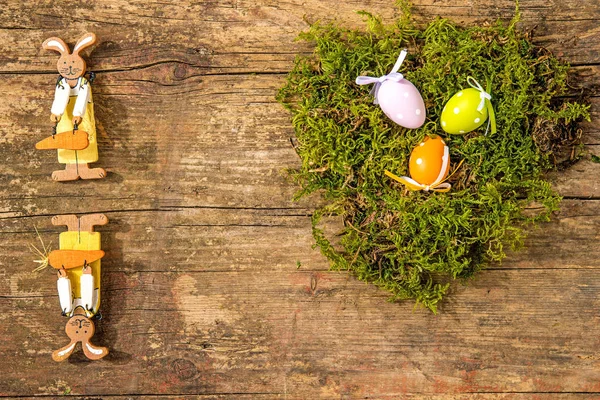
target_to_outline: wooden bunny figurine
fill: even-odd
[[[62,361],[68,358],[73,351],[77,342],[81,341],[84,353],[89,358],[93,360],[100,359],[109,353],[105,347],[97,347],[88,342],[94,333],[94,324],[91,318],[99,312],[100,302],[100,259],[104,256],[104,252],[100,249],[100,232],[94,232],[94,226],[108,223],[107,217],[103,214],[89,214],[79,218],[75,215],[64,215],[52,217],[53,225],[65,225],[69,228],[67,232],[62,232],[59,237],[59,250],[52,251],[48,256],[48,264],[58,270],[57,286],[62,314],[69,317],[65,330],[71,341],[68,345],[54,352],[52,356],[55,361]]]
[[[52,37],[44,41],[42,49],[58,51],[60,55],[57,65],[60,76],[57,81],[54,100],[51,110],[51,120],[55,125],[53,135],[35,144],[37,149],[58,149],[58,161],[67,165],[64,170],[53,172],[52,177],[55,181],[68,181],[80,179],[97,179],[106,177],[106,171],[101,168],[89,168],[88,164],[98,161],[98,153],[92,94],[90,82],[84,77],[86,70],[86,63],[80,55],[80,52],[96,43],[96,36],[92,33],[87,33],[79,39],[71,54],[64,41],[56,37]]]

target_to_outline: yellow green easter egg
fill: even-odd
[[[470,132],[480,127],[488,119],[488,108],[486,103],[479,112],[478,109],[482,101],[482,92],[473,88],[468,88],[460,91],[450,98],[442,110],[441,119],[441,126],[444,131],[451,134],[462,134]]]

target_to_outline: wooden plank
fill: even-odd
[[[106,252],[103,262],[109,270],[130,273],[138,271],[191,271],[195,272],[222,271],[283,270],[294,269],[299,262],[302,270],[325,271],[329,266],[318,250],[310,250],[313,243],[309,211],[236,209],[188,208],[166,210],[114,211],[108,214],[112,224],[102,228],[102,247]],[[530,229],[523,251],[514,253],[501,265],[491,265],[490,268],[539,269],[575,269],[600,267],[600,249],[596,245],[600,228],[600,201],[580,200],[565,200],[561,209],[550,223],[542,223]],[[51,228],[47,217],[2,219],[0,234],[0,253],[5,264],[26,275],[34,268],[34,255],[28,248],[29,243],[38,244],[33,227],[37,226],[44,241],[56,250],[59,228]],[[328,221],[327,230],[333,236],[341,230],[341,221],[334,218]],[[0,292],[8,290],[12,282],[0,282]]]
[[[444,395],[416,394],[404,394],[401,399],[416,400],[562,400],[575,399],[596,400],[600,399],[600,395],[591,394],[573,393],[558,394],[552,393],[532,393],[528,394],[518,393],[480,393],[476,394]],[[200,400],[243,399],[302,399],[305,397],[274,393],[265,394],[263,393],[256,393],[249,395],[235,393],[237,394],[199,395],[153,395],[145,394],[141,396],[122,395],[118,396],[103,396],[102,400],[137,399],[135,398],[169,400]],[[388,396],[383,396],[378,398],[384,400],[394,400],[398,397]],[[18,397],[18,399],[39,399],[39,397]],[[11,400],[14,397],[4,397]]]
[[[503,394],[499,393],[487,393],[485,394],[438,395],[408,394],[402,396],[403,399],[414,400],[511,400],[560,400],[575,399],[596,400],[600,399],[600,395],[576,393],[562,394],[534,393],[530,394],[516,393]],[[295,398],[302,399],[302,396],[294,396],[274,393],[269,395],[259,394],[253,394],[248,396],[236,394],[234,395],[215,395],[201,396],[200,399],[244,399],[248,398],[257,399],[261,399],[265,398],[272,399],[282,398],[289,399]],[[157,399],[178,399],[176,400],[198,399],[198,396],[151,396],[145,395],[144,398]],[[104,396],[103,399],[108,400],[115,400],[123,397],[120,396]],[[383,396],[378,399],[397,399],[397,397],[391,396]]]
[[[93,7],[72,1],[58,3],[30,2],[25,5],[15,0],[10,0],[0,23],[0,53],[3,60],[1,71],[53,72],[55,56],[42,51],[39,47],[48,34],[59,34],[67,38],[79,37],[81,31],[93,27],[101,42],[99,46],[92,54],[90,66],[98,70],[123,70],[176,60],[216,73],[265,72],[280,71],[272,61],[284,61],[288,66],[296,53],[310,50],[306,44],[293,41],[298,33],[307,28],[306,20],[335,20],[352,27],[364,27],[361,15],[354,14],[356,10],[365,9],[383,15],[387,21],[398,15],[398,10],[391,1],[349,2],[319,1],[315,0],[282,2],[233,1],[229,0],[198,3],[183,1],[169,6],[151,1],[132,4],[123,0],[112,0]],[[521,1],[524,29],[536,27],[536,41],[576,64],[597,63],[600,44],[600,33],[593,17],[600,7],[595,0],[561,2],[549,4],[540,0]],[[454,0],[434,1],[415,1],[415,14],[420,22],[429,21],[434,16],[445,16],[462,23],[480,23],[498,18],[509,19],[514,15],[514,1],[505,0],[491,4],[483,0],[473,1],[468,4]],[[74,12],[77,16],[75,21],[71,16]]]
[[[385,293],[339,273],[326,272],[326,262],[316,251],[308,253],[311,241],[308,216],[271,215],[265,210],[218,210],[208,209],[160,212],[129,212],[108,214],[111,224],[101,228],[108,255],[104,258],[102,319],[96,338],[99,345],[108,346],[116,358],[80,370],[84,359],[75,357],[61,381],[77,395],[141,393],[142,387],[150,393],[219,393],[223,392],[289,394],[289,398],[345,396],[397,397],[405,392],[522,391],[597,391],[598,373],[597,357],[598,309],[597,291],[600,284],[596,238],[600,221],[598,201],[566,201],[556,223],[545,225],[528,241],[526,251],[487,271],[465,287],[455,284],[438,317],[420,309],[413,311],[411,303],[387,304]],[[52,363],[46,356],[64,340],[54,287],[55,276],[49,272],[38,276],[29,273],[26,243],[35,238],[30,226],[46,217],[6,219],[0,247],[4,265],[0,273],[10,279],[0,280],[0,334],[7,339],[0,351],[8,355],[7,364],[19,366],[9,371],[0,394],[57,393],[53,377],[38,374],[25,388],[19,378]],[[109,387],[99,378],[110,371],[112,379]]]
[[[160,206],[191,205],[201,199],[204,206],[271,207],[296,207],[290,200],[296,188],[285,182],[282,169],[299,164],[289,140],[291,129],[285,111],[262,104],[267,98],[272,106],[275,85],[267,78],[261,80],[270,88],[255,87],[256,83],[250,76],[234,81],[225,77],[216,77],[216,81],[198,82],[184,90],[185,100],[179,103],[143,83],[138,88],[135,82],[119,82],[99,88],[96,103],[99,144],[102,156],[96,166],[109,166],[107,180],[90,185],[63,185],[58,193],[49,173],[57,166],[54,155],[34,151],[33,143],[49,129],[45,112],[32,117],[28,105],[9,111],[1,118],[0,127],[10,127],[13,133],[5,136],[6,164],[5,174],[0,176],[7,204],[0,209],[9,213],[27,206],[19,197],[33,197],[37,194],[59,193],[73,201],[64,202],[61,198],[46,204],[58,212],[110,209],[114,208],[103,199],[112,198],[112,202],[128,198],[130,209],[153,208]],[[44,82],[45,95],[39,92],[40,98],[48,98],[47,78],[32,75],[24,78],[14,77],[6,81],[19,84],[26,91],[13,94],[15,102],[18,96],[34,99],[26,85]],[[92,205],[78,201],[82,198],[99,198]],[[14,122],[23,120],[31,121],[26,128]],[[127,95],[126,107],[122,95]],[[125,179],[129,185],[119,185]],[[161,196],[160,205],[156,194]]]
[[[56,386],[56,377],[34,372],[52,366],[48,355],[65,341],[52,272],[34,276],[25,244],[36,239],[31,226],[50,217],[12,218],[3,221],[0,245],[2,260],[0,287],[0,336],[7,338],[0,347],[8,365],[17,366],[3,373],[0,395],[59,393],[69,387],[73,394],[90,395],[141,393],[269,393],[294,398],[339,396],[389,398],[408,392],[519,391],[598,391],[597,345],[598,327],[596,292],[600,283],[596,238],[600,221],[600,202],[568,200],[555,223],[546,224],[529,239],[525,253],[515,254],[501,266],[493,267],[467,286],[453,285],[452,295],[436,317],[421,309],[412,312],[412,303],[387,304],[385,293],[339,273],[326,272],[327,264],[317,251],[309,252],[311,242],[308,216],[289,215],[289,211],[192,209],[163,211],[109,213],[110,224],[101,229],[107,254],[103,262],[103,315],[95,338],[98,345],[108,346],[115,358],[81,369],[85,358],[76,356],[59,378],[62,386]],[[54,238],[58,228],[40,232],[44,238]],[[107,386],[100,376],[111,374],[111,385]],[[20,377],[29,376],[25,385]]]
[[[568,198],[594,199],[598,199],[600,195],[600,183],[597,178],[600,172],[600,164],[594,162],[589,159],[586,159],[579,162],[565,171],[559,171],[553,172],[549,175],[557,191],[562,195]],[[588,148],[587,154],[600,155],[600,149],[598,145]]]
[[[0,83],[0,89],[13,87],[0,107],[0,129],[9,133],[3,139],[4,174],[0,175],[0,211],[5,216],[29,215],[42,207],[52,213],[90,212],[116,209],[117,204],[128,204],[123,209],[155,209],[163,207],[224,207],[303,208],[311,202],[306,201],[296,204],[290,200],[297,188],[285,179],[284,169],[299,166],[299,161],[289,141],[293,133],[287,112],[274,102],[273,96],[282,81],[269,76],[241,76],[233,80],[227,76],[212,76],[189,79],[187,86],[165,86],[159,83],[164,73],[160,70],[149,72],[142,83],[129,78],[98,77],[96,101],[99,144],[102,156],[97,165],[108,169],[107,182],[79,183],[57,187],[49,175],[58,165],[53,154],[35,151],[33,144],[50,129],[46,114],[40,107],[33,110],[31,104],[45,103],[50,106],[47,77],[38,75],[7,76]],[[596,197],[600,195],[597,180],[589,178],[598,174],[600,165],[585,160],[568,171],[556,174],[557,188],[562,195],[569,197]],[[591,123],[586,125],[586,141],[594,143],[599,130]],[[600,99],[593,98],[593,118],[597,118]],[[147,115],[156,115],[158,120],[150,119]],[[173,95],[182,100],[173,103]],[[80,200],[95,198],[93,202]]]
[[[596,400],[600,399],[600,395],[584,393],[566,393],[562,394],[550,393],[477,393],[475,394],[445,395],[417,394],[404,394],[401,399],[416,400],[566,400],[573,399]],[[135,395],[120,395],[102,396],[102,400],[118,400],[125,399],[130,400],[139,398],[148,399],[173,400],[217,400],[238,399],[242,400],[249,399],[303,399],[303,396],[295,396],[278,393],[270,393],[266,394],[262,393],[244,394],[235,393],[233,394],[197,395],[158,395],[144,394],[143,396]],[[33,400],[38,399],[43,396],[31,397],[3,397],[3,399],[22,399]],[[378,399],[387,400],[387,399],[394,400],[398,397],[388,396],[383,396]]]
[[[372,286],[363,285],[341,273],[317,273],[293,268],[275,273],[252,271],[228,272],[112,272],[109,265],[104,271],[103,319],[98,325],[96,344],[108,346],[111,352],[106,361],[89,365],[75,354],[59,375],[75,395],[145,393],[180,394],[208,393],[288,393],[293,397],[363,397],[398,396],[408,393],[515,392],[599,392],[598,347],[600,343],[600,321],[597,311],[600,301],[595,294],[600,288],[600,269],[570,270],[488,270],[466,287],[454,286],[453,296],[437,317],[410,304],[386,304],[386,295]],[[55,311],[57,301],[51,290],[52,276],[33,281],[34,288],[21,286],[0,300],[0,334],[8,339],[0,343],[6,364],[15,367],[3,370],[3,394],[31,393],[51,394],[56,376],[35,372],[54,368],[49,353],[63,344],[63,319]],[[39,295],[23,297],[30,288]],[[101,377],[109,374],[110,385]]]
[[[558,394],[536,393],[531,394],[515,393],[506,394],[496,393],[489,393],[485,394],[438,395],[408,394],[402,396],[403,399],[414,400],[510,400],[556,400],[577,399],[596,400],[600,399],[600,395],[575,393],[563,394]],[[302,396],[294,396],[274,393],[269,395],[259,394],[253,394],[248,396],[236,394],[234,395],[215,395],[201,396],[200,399],[244,399],[248,398],[257,399],[261,399],[265,398],[272,399],[282,398],[289,399],[295,398],[302,399]],[[175,399],[179,400],[194,399],[198,399],[198,396],[149,396],[145,395],[144,398],[157,399]],[[120,396],[106,396],[102,399],[113,400],[123,398]],[[391,396],[383,396],[378,399],[397,399],[397,397]]]
[[[142,395],[138,394],[112,395],[102,395],[102,400],[123,400],[146,399],[169,400],[239,400],[256,399],[260,400],[267,399],[292,399],[288,396],[276,393],[262,393],[242,394],[238,393],[218,394],[211,395],[207,394],[199,395],[166,395],[148,394],[146,393]],[[57,395],[69,395],[70,391],[63,381],[58,379],[55,387]],[[10,396],[2,396],[2,399],[36,400],[42,398],[46,398],[51,396],[20,396],[16,397]],[[100,399],[96,397],[75,397],[79,400],[83,400]],[[546,397],[540,397],[540,399],[546,399]],[[486,397],[481,398],[486,400]]]
[[[551,223],[541,223],[537,226],[528,229],[528,235],[524,242],[524,248],[519,252],[511,253],[505,262],[497,267],[502,268],[516,268],[520,269],[539,268],[546,270],[552,269],[587,268],[600,268],[600,250],[597,245],[600,225],[600,202],[587,200],[572,200],[564,199],[560,211],[556,212]],[[579,254],[586,254],[580,259]]]
[[[56,396],[66,394],[112,398],[320,398],[535,399],[600,398],[598,291],[600,283],[598,237],[600,221],[599,165],[586,160],[553,176],[556,188],[567,198],[553,222],[531,232],[524,251],[489,269],[465,287],[455,284],[438,317],[406,303],[389,304],[385,293],[341,273],[327,272],[327,262],[312,246],[309,216],[319,200],[318,195],[295,204],[290,199],[297,188],[284,177],[283,169],[299,165],[289,140],[293,134],[288,115],[273,99],[297,53],[308,53],[311,46],[292,41],[307,25],[303,18],[339,21],[350,26],[364,26],[355,9],[368,8],[390,20],[397,11],[388,0],[363,2],[222,0],[168,4],[153,2],[23,2],[8,0],[0,17],[0,86],[4,101],[0,103],[0,154],[4,160],[0,181],[0,310],[0,376],[0,396]],[[49,225],[52,214],[106,212],[112,223],[103,228],[103,313],[95,340],[112,351],[106,360],[89,364],[81,354],[57,370],[49,354],[64,343],[64,319],[59,316],[54,273],[30,274],[34,266],[27,244],[36,241],[33,226],[38,226],[44,240],[55,242],[61,229]],[[97,32],[102,42],[89,57],[90,69],[101,72],[93,86],[101,157],[98,166],[110,166],[107,180],[56,185],[49,174],[58,165],[53,154],[34,151],[34,143],[50,133],[49,112],[56,56],[40,50],[41,41],[52,34],[75,39],[85,30]],[[594,122],[599,115],[600,39],[597,22],[600,4],[594,0],[557,2],[523,0],[523,28],[538,25],[535,40],[578,65],[572,81],[583,86],[592,97]],[[513,16],[513,1],[416,0],[417,20],[428,21],[435,13],[468,23]],[[586,150],[599,155],[600,132],[594,123],[584,124]],[[340,226],[337,219],[326,227],[334,234]]]

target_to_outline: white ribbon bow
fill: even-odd
[[[490,94],[486,92],[480,84],[473,77],[469,76],[467,79],[467,83],[473,88],[480,91],[480,98],[481,100],[478,106],[477,111],[481,112],[485,106],[485,101],[486,99],[491,101],[492,98]]]
[[[400,54],[392,70],[389,74],[379,77],[379,78],[367,76],[360,76],[356,78],[355,83],[359,85],[375,84],[371,90],[370,94],[374,96],[373,104],[378,104],[377,95],[381,84],[387,80],[391,80],[397,82],[399,82],[404,79],[402,74],[397,72],[402,64],[407,54],[407,50],[403,49]]]
[[[449,168],[450,158],[449,153],[449,149],[445,144],[444,149],[444,153],[442,157],[442,165],[438,176],[434,182],[428,185],[422,184],[407,176],[399,177],[389,171],[385,170],[385,175],[405,185],[410,190],[421,190],[427,192],[431,191],[436,192],[448,192],[451,188],[451,184],[445,181],[452,175],[445,177],[446,172]]]
[[[473,77],[469,76],[467,79],[467,83],[473,88],[479,91],[481,100],[476,111],[481,112],[486,106],[486,100],[488,100],[487,108],[488,110],[488,123],[486,129],[485,135],[486,137],[491,126],[492,133],[496,133],[496,126],[495,113],[491,102],[492,96],[487,92],[483,88]]]

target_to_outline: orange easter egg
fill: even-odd
[[[411,178],[415,181],[423,185],[429,185],[440,182],[447,177],[450,165],[447,147],[444,141],[438,136],[430,137],[426,136],[421,143],[414,148],[411,154],[409,162],[409,170]]]

